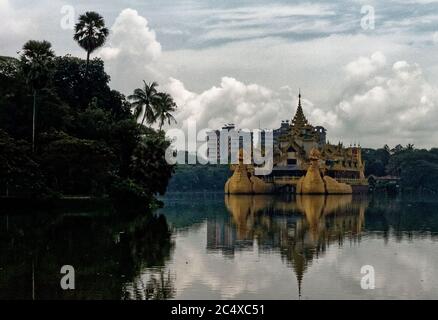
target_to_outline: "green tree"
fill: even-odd
[[[78,23],[75,25],[75,29],[74,40],[78,42],[79,46],[83,48],[87,52],[86,67],[85,75],[87,76],[90,57],[91,53],[104,44],[109,33],[109,30],[105,26],[105,22],[102,16],[95,12],[87,12],[84,14],[80,15]]]
[[[365,176],[373,175],[378,176],[383,176],[386,174],[386,170],[385,170],[391,156],[389,148],[386,144],[383,148],[376,149],[362,148],[362,157],[366,164],[365,169]]]
[[[141,127],[142,134],[132,150],[132,143],[127,142],[131,147],[127,146],[121,141],[123,146],[121,154],[129,156],[120,167],[117,177],[112,185],[111,196],[117,209],[127,213],[131,212],[134,213],[145,204],[150,204],[154,203],[154,196],[158,193],[162,195],[166,192],[168,182],[174,171],[174,166],[168,164],[165,158],[166,150],[169,146],[170,142],[166,140],[163,132],[158,132],[152,129],[145,127]],[[118,130],[134,129],[125,122]],[[137,124],[134,128],[139,128]]]
[[[67,55],[60,57],[56,57],[54,61],[55,70],[52,83],[55,91],[60,98],[74,110],[85,110],[95,98],[99,107],[108,111],[118,119],[122,119],[131,118],[130,103],[126,100],[125,96],[116,90],[112,90],[109,86],[110,76],[105,72],[103,60],[95,58],[90,62],[88,68],[87,83],[85,84],[83,80],[85,76],[85,65],[84,60]]]
[[[12,138],[24,139],[29,141],[32,134],[32,108],[27,107],[33,103],[30,99],[28,86],[23,74],[22,71],[20,60],[14,58],[2,57],[0,59],[0,127],[7,132]]]
[[[161,98],[156,88],[158,85],[155,81],[149,84],[144,81],[144,88],[139,88],[135,89],[132,95],[128,96],[128,99],[131,100],[131,104],[134,111],[134,115],[138,120],[143,112],[143,115],[140,126],[144,125],[145,119],[148,124],[153,124],[156,120],[156,110],[158,105]]]
[[[159,124],[159,130],[161,131],[163,124],[167,121],[170,126],[172,120],[176,123],[176,121],[172,114],[172,112],[176,111],[177,106],[172,97],[167,93],[159,93],[160,99],[158,104],[157,104],[155,117]]]
[[[132,154],[129,173],[130,177],[136,181],[147,193],[153,195],[157,193],[164,194],[167,188],[168,182],[174,171],[174,166],[168,164],[165,158],[166,150],[170,145],[170,141],[166,140],[163,132],[158,132],[149,128],[145,128],[144,133]]]
[[[111,177],[115,174],[115,158],[112,150],[105,142],[100,141],[76,138],[62,132],[55,132],[41,136],[44,143],[41,152],[41,166],[48,175],[50,185],[53,189],[69,195],[95,195],[100,196],[105,194],[111,181]]]
[[[1,193],[7,196],[28,195],[40,195],[46,191],[41,171],[38,164],[32,159],[29,145],[26,141],[13,139],[4,131],[0,129],[0,185]]]
[[[396,154],[401,152],[404,151],[404,147],[401,145],[399,144],[395,146],[391,151],[391,153]]]
[[[173,172],[173,167],[166,162],[165,154],[170,142],[166,140],[164,133],[137,123],[139,112],[150,123],[157,121],[158,105],[163,95],[166,100],[160,112],[161,127],[165,121],[173,119],[171,113],[175,106],[171,97],[157,92],[157,83],[146,84],[144,89],[137,90],[133,96],[138,112],[134,117],[131,104],[124,95],[108,87],[110,78],[106,73],[102,59],[94,59],[86,66],[85,60],[69,56],[55,58],[49,42],[30,41],[25,46],[19,60],[0,56],[0,126],[5,134],[0,136],[0,181],[0,193],[25,197],[51,195],[78,195],[112,196],[114,202],[119,201],[123,212],[126,202],[132,203],[132,213],[141,212],[160,204],[154,200],[157,193],[164,193],[169,179]],[[34,118],[39,105],[37,116],[37,140],[38,152],[32,152],[31,143],[26,141],[33,129],[31,118]],[[34,94],[34,117],[31,108],[25,106],[32,104],[29,86]]]
[[[438,153],[433,152],[433,148],[431,151],[415,149],[411,151],[405,151],[394,154],[390,159],[387,170],[393,175],[401,176],[401,184],[403,190],[438,193]]]
[[[36,103],[38,90],[42,89],[46,85],[50,78],[51,64],[54,57],[55,56],[50,43],[46,41],[41,41],[29,40],[23,47],[23,52],[21,56],[21,61],[23,72],[25,75],[27,82],[30,86],[33,92],[33,105],[32,128],[32,152],[35,148]]]
[[[16,76],[19,71],[19,65],[17,59],[10,57],[8,57],[0,56],[0,77],[8,78],[12,78]]]

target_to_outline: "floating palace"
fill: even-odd
[[[239,163],[231,166],[233,174],[226,183],[224,188],[226,194],[257,194],[280,193],[315,194],[340,194],[363,193],[368,191],[368,182],[364,175],[364,169],[365,165],[362,159],[360,146],[344,147],[342,143],[332,144],[326,142],[326,131],[324,127],[311,125],[306,118],[301,103],[301,94],[299,94],[297,110],[291,121],[283,121],[280,128],[273,131],[273,164],[271,173],[267,175],[257,175],[254,164],[243,164],[243,150],[239,148]]]

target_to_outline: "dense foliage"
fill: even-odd
[[[433,148],[429,150],[423,149],[417,149],[412,145],[402,146],[398,144],[395,148],[391,149],[387,146],[379,149],[362,149],[363,160],[366,162],[366,175],[384,176],[389,175],[399,177],[402,191],[418,192],[438,193],[438,148]]]
[[[131,111],[131,104],[121,93],[111,89],[109,85],[110,78],[104,69],[103,61],[96,58],[88,62],[72,56],[55,57],[49,43],[33,41],[27,43],[19,59],[0,57],[0,192],[2,196],[40,197],[50,195],[87,195],[102,196],[111,195],[115,198],[122,198],[131,201],[142,200],[151,200],[156,193],[164,193],[174,168],[165,161],[165,151],[169,144],[161,130],[157,130],[138,124],[136,116]],[[35,130],[34,152],[32,140],[33,130]]]
[[[232,173],[228,165],[199,165],[178,165],[174,175],[169,183],[168,190],[170,192],[223,192],[225,183]]]

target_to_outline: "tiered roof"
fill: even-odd
[[[312,138],[314,133],[314,129],[313,127],[308,121],[304,114],[303,109],[301,103],[301,94],[300,92],[298,97],[299,97],[297,109],[296,113],[291,122],[292,131],[294,135],[300,136],[304,136],[303,135],[307,138]]]
[[[299,128],[304,128],[304,127],[309,125],[309,123],[304,114],[301,103],[301,95],[299,92],[299,98],[297,110],[295,115],[293,119],[292,120],[292,126]]]

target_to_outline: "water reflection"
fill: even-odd
[[[136,218],[126,218],[104,212],[95,213],[91,212],[84,213],[78,212],[58,214],[53,212],[40,212],[32,214],[10,214],[0,216],[0,299],[155,299],[170,298],[174,296],[173,278],[163,272],[166,263],[170,258],[174,246],[166,219],[161,215],[144,214]],[[75,268],[76,290],[62,290],[60,286],[60,270],[62,265],[71,265]],[[136,280],[143,269],[154,267],[151,278],[144,284]]]
[[[253,245],[253,240],[255,240],[260,251],[278,250],[283,258],[294,270],[300,287],[305,272],[314,258],[324,253],[327,247],[332,243],[342,244],[345,238],[355,241],[360,240],[360,235],[365,221],[365,212],[368,202],[366,198],[358,198],[353,202],[353,195],[298,195],[295,199],[253,195],[226,195],[225,204],[232,217],[232,224],[225,224],[216,220],[209,220],[207,226],[207,250],[222,249],[229,256],[236,248],[240,250]]]
[[[29,210],[25,213],[0,212],[0,299],[161,299],[219,299],[233,298],[238,299],[345,298],[438,298],[438,257],[435,253],[438,242],[438,203],[436,199],[375,197],[369,198],[357,198],[350,195],[279,197],[265,196],[180,194],[165,198],[165,207],[157,215],[145,214],[133,218],[112,214],[105,208],[44,211]],[[76,291],[62,291],[59,285],[61,265],[74,265],[76,272]],[[376,290],[361,290],[360,285],[360,267],[369,263],[377,269]]]

